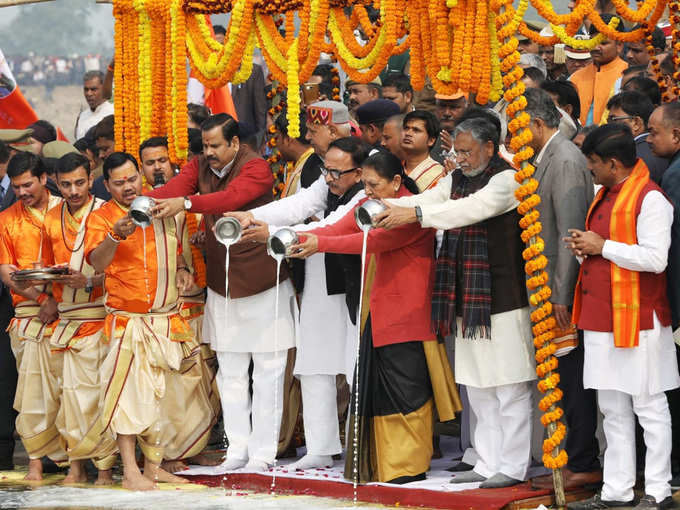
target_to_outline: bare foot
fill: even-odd
[[[62,483],[64,485],[80,484],[87,483],[87,475],[83,467],[83,460],[72,460],[70,463],[70,468],[68,474],[65,478]]]
[[[43,481],[42,473],[43,471],[41,459],[29,459],[29,469],[28,474],[24,478],[24,480],[29,481]]]
[[[151,490],[156,489],[156,484],[151,480],[141,474],[142,473],[137,472],[129,475],[125,475],[122,481],[122,485],[124,489],[136,491],[147,491]]]
[[[187,459],[186,463],[189,464],[207,466],[216,466],[222,464],[222,459],[208,456],[208,455],[201,453],[197,455],[188,459]]]
[[[98,470],[98,477],[94,484],[98,486],[113,485],[112,470],[111,469],[107,470]]]
[[[176,460],[172,461],[164,461],[161,465],[162,469],[170,473],[174,473],[182,471],[188,469],[188,466],[181,460]]]
[[[163,482],[177,484],[183,484],[190,482],[186,479],[182,478],[168,472],[161,468],[161,467],[151,463],[147,462],[145,465],[144,476],[150,480],[158,482]]]

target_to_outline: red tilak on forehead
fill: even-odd
[[[314,106],[307,107],[308,122],[311,124],[315,124],[328,125],[332,124],[332,119],[333,113],[331,108]]]

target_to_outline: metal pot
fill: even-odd
[[[267,239],[267,253],[272,257],[279,260],[291,254],[291,247],[299,242],[297,233],[293,230],[289,228],[281,228]]]
[[[370,199],[365,202],[360,206],[355,209],[355,219],[358,226],[361,230],[369,230],[375,227],[376,222],[375,217],[380,213],[386,210],[387,208],[380,200]]]
[[[221,217],[216,221],[214,226],[215,236],[218,241],[226,246],[228,246],[237,242],[241,239],[242,229],[240,222],[235,217]]]
[[[137,196],[130,205],[129,214],[133,222],[140,227],[145,228],[151,225],[153,218],[150,211],[157,204],[153,198],[146,196]]]

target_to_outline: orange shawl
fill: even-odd
[[[639,272],[625,269],[610,261],[614,343],[616,347],[624,348],[637,347],[639,342],[640,312],[640,295]],[[629,177],[624,183],[616,199],[611,213],[610,226],[610,240],[631,245],[637,243],[637,235],[636,231],[637,219],[636,211],[641,192],[649,181],[649,172],[643,160],[639,159]],[[582,266],[576,288],[572,322],[577,324],[580,315],[581,305],[581,280],[583,272]],[[602,199],[605,193],[604,187],[598,193],[589,210],[586,221],[586,228],[589,227],[591,215],[595,207]]]

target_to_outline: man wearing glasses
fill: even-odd
[[[627,91],[616,94],[608,101],[607,106],[609,112],[607,123],[619,122],[625,124],[630,128],[635,140],[637,157],[643,160],[649,170],[651,179],[659,185],[665,172],[669,165],[669,159],[659,157],[653,154],[647,141],[648,133],[647,125],[650,116],[654,110],[654,106],[648,96],[636,91]]]
[[[354,364],[352,344],[355,338],[360,281],[360,260],[358,256],[331,254],[315,254],[305,261],[304,284],[300,302],[300,333],[294,372],[301,382],[304,426],[307,454],[288,469],[309,469],[333,466],[332,456],[342,452],[339,435],[336,376],[342,374],[351,379]],[[295,231],[308,230],[333,223],[344,216],[364,195],[361,179],[361,165],[368,155],[368,147],[357,137],[345,137],[332,141],[324,155],[324,163],[320,170],[322,175],[314,184],[292,196],[246,212],[226,213],[239,219],[244,227],[243,241],[265,242],[270,232],[274,233],[278,228],[267,224],[291,225]],[[305,219],[315,215],[324,219],[304,225]],[[316,117],[308,112],[308,126]]]

